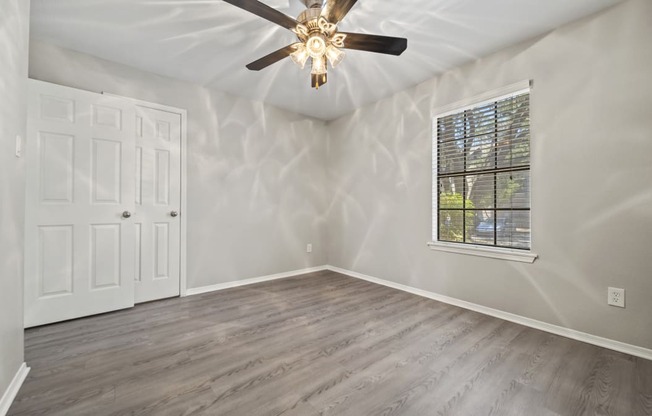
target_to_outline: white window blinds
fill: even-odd
[[[530,226],[530,91],[521,92],[457,111],[453,111],[436,118],[433,148],[433,185],[433,240],[438,241],[529,250],[531,237]]]

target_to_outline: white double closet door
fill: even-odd
[[[29,80],[28,129],[25,154],[27,170],[25,256],[25,326],[30,327],[130,307],[135,303],[179,295],[181,174],[180,169],[181,114],[147,107],[122,98],[103,95],[33,80]]]

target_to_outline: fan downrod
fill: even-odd
[[[301,0],[304,5],[309,9],[314,8],[322,8],[322,0]]]

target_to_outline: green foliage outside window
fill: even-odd
[[[443,241],[464,242],[463,223],[463,215],[466,215],[466,232],[467,236],[471,234],[475,226],[475,216],[474,211],[470,211],[452,210],[464,208],[469,209],[474,209],[475,207],[472,201],[467,198],[464,205],[464,197],[459,193],[449,192],[451,193],[442,193],[439,195],[440,201],[439,207],[453,208],[451,209],[443,209],[439,210],[439,239]]]

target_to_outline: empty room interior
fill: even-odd
[[[235,415],[239,416],[492,415],[534,416],[591,415],[637,416],[652,414],[652,0],[417,0],[397,3],[386,0],[0,0],[0,416]]]

